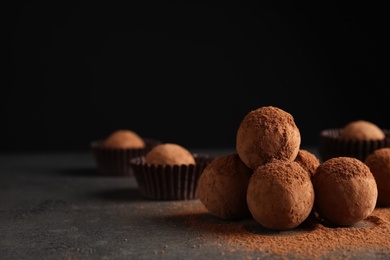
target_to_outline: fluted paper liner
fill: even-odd
[[[154,200],[189,200],[196,199],[196,192],[198,180],[204,169],[214,158],[210,156],[194,154],[196,164],[182,165],[165,165],[145,164],[145,156],[134,158],[129,162],[132,168],[137,182],[140,193],[146,198]]]

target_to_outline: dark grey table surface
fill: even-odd
[[[220,241],[219,246],[215,246],[216,236],[204,236],[203,231],[189,226],[185,218],[180,216],[188,209],[201,207],[199,200],[179,201],[153,201],[142,198],[137,188],[135,177],[106,177],[97,175],[94,160],[90,152],[62,153],[54,152],[52,153],[17,153],[0,155],[0,259],[154,259],[273,259],[278,258],[270,254],[240,250],[240,244],[233,246]],[[194,150],[194,152],[216,155],[227,154],[234,150]],[[362,253],[354,255],[352,251],[350,258],[361,259]],[[372,257],[377,255],[371,253],[367,256]],[[375,258],[384,256],[383,252]],[[307,148],[315,153],[315,149]]]

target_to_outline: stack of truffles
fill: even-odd
[[[264,227],[273,230],[288,230],[296,227],[302,223],[310,216],[314,216],[319,220],[338,226],[351,226],[369,216],[375,208],[378,195],[378,188],[373,174],[368,166],[360,160],[350,157],[342,157],[332,158],[322,163],[318,159],[314,154],[301,148],[301,137],[300,132],[291,114],[277,107],[271,106],[264,106],[249,112],[243,119],[238,128],[236,139],[236,153],[230,154],[218,157],[205,167],[198,181],[197,196],[210,214],[225,220],[235,220],[247,217],[251,217]]]

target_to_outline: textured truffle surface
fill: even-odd
[[[145,147],[145,143],[143,139],[135,132],[131,130],[127,130],[119,129],[121,130],[117,130],[112,133],[105,139],[103,143],[105,147],[112,148],[143,148]]]
[[[297,162],[285,161],[278,161],[276,160],[258,167],[254,172],[249,181],[247,193],[247,201],[249,209],[254,219],[259,223],[266,228],[276,230],[288,230],[296,227],[306,219],[312,211],[314,202],[314,189],[309,175],[306,170],[301,167]]]
[[[279,108],[271,106],[265,106],[249,112],[243,119],[239,126],[236,137],[236,150],[242,161],[250,168],[254,170],[259,166],[269,162],[274,159],[293,161],[296,157],[300,147],[301,139],[300,131],[294,121],[293,115]]]
[[[307,170],[311,177],[313,176],[317,168],[320,164],[320,162],[316,155],[307,150],[303,149],[300,149],[298,152],[296,159],[295,157],[295,162],[299,163],[305,170]]]
[[[198,181],[197,196],[210,214],[223,219],[238,219],[251,216],[246,201],[246,193],[250,175],[254,172],[243,163],[237,154],[231,154],[218,157],[211,162],[203,171]]]
[[[350,157],[335,157],[323,162],[317,169],[312,179],[315,192],[315,209],[321,218],[330,223],[339,226],[351,226],[364,219],[372,213],[375,207],[377,199],[378,191],[375,179],[368,166],[358,159]]]
[[[370,169],[373,174],[377,184],[378,191],[377,206],[380,207],[390,207],[390,148],[382,148],[377,150],[376,150],[368,156],[364,162]]]
[[[363,120],[359,120],[348,123],[341,131],[340,134],[340,138],[348,140],[381,140],[385,138],[385,135],[383,131],[376,125],[371,122]]]
[[[195,159],[191,152],[182,146],[177,144],[171,143],[163,143],[155,146],[146,154],[145,159],[145,163],[151,164],[166,165],[182,165],[195,164]]]

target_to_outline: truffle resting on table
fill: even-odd
[[[246,200],[246,195],[249,179],[253,171],[244,164],[236,153],[232,154],[224,155],[213,160],[204,170],[198,181],[197,197],[202,203],[211,215],[215,216],[222,219],[231,219],[231,220],[244,218],[250,216]]]
[[[247,195],[247,201],[249,209],[254,219],[264,227],[268,229],[277,230],[288,230],[296,227],[306,220],[312,211],[314,202],[314,190],[309,173],[296,162],[276,160],[270,162],[258,167],[251,176],[248,186]]]
[[[314,207],[320,218],[331,224],[338,226],[352,226],[370,215],[373,211],[376,204],[378,193],[377,185],[373,175],[368,166],[358,159],[350,157],[334,157],[320,164],[312,178],[315,194],[315,200]]]
[[[390,148],[380,148],[382,149],[375,150],[372,154],[368,155],[364,162],[370,169],[373,174],[376,181],[378,190],[377,207],[390,207]]]

